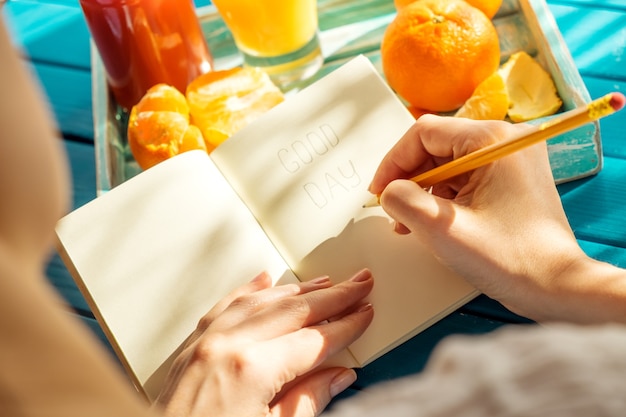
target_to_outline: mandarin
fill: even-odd
[[[433,112],[422,109],[417,108],[413,106],[410,105],[406,107],[408,110],[415,119],[419,119],[422,116],[426,114],[433,114]]]
[[[504,80],[498,71],[496,72],[480,83],[472,95],[456,113],[454,116],[468,118],[476,120],[505,120],[509,109],[509,98],[506,85]]]
[[[480,10],[489,18],[492,19],[496,15],[502,4],[503,0],[465,0],[466,2]]]
[[[233,134],[284,100],[284,95],[273,83],[267,74],[258,68],[248,67],[239,67],[228,70],[210,72],[200,76],[190,83],[185,92],[190,109],[192,123],[199,127],[206,141],[216,147]]]
[[[177,154],[190,150],[197,149],[208,150],[207,146],[200,131],[197,127],[190,124],[189,109],[184,95],[175,88],[165,84],[158,84],[149,89],[140,101],[131,110],[127,132],[128,143],[134,158],[140,167],[145,170]]]
[[[489,18],[492,19],[496,14],[500,8],[503,0],[465,0],[466,2],[480,10]],[[395,9],[399,9],[409,4],[420,0],[394,0]]]
[[[498,69],[500,61],[500,49],[498,35],[492,21],[481,12],[462,0],[419,0],[400,9],[385,31],[381,46],[381,54],[383,71],[390,87],[413,107],[436,112],[447,112],[460,108],[479,84]]]

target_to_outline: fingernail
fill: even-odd
[[[352,369],[347,368],[339,373],[331,382],[330,389],[330,393],[332,397],[334,397],[348,388],[351,384],[355,382],[357,378],[356,372]]]
[[[308,281],[309,283],[317,285],[322,285],[326,284],[330,282],[330,278],[327,276],[322,276]]]
[[[264,271],[260,273],[250,282],[257,282],[265,280],[268,276],[268,273],[265,271]]]
[[[397,222],[395,222],[393,231],[397,234],[402,235],[406,235],[410,233],[410,230],[405,226],[401,223]]]
[[[359,313],[369,311],[373,309],[373,305],[371,303],[367,303],[362,305],[356,310],[356,313]]]
[[[350,280],[350,281],[355,282],[362,282],[366,281],[372,277],[371,272],[367,269],[363,269],[354,275]]]

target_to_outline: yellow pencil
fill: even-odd
[[[506,140],[485,147],[409,179],[424,188],[429,188],[433,185],[468,172],[532,145],[551,138],[618,111],[624,106],[626,99],[622,93],[613,92],[593,101],[582,107],[570,110],[555,118],[535,126],[521,135],[512,137]],[[379,206],[379,194],[362,206],[370,207]]]

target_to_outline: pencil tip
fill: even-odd
[[[366,208],[375,207],[380,205],[379,197],[378,196],[374,196],[373,198],[368,201],[364,204],[363,204],[362,208]]]

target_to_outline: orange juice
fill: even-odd
[[[84,16],[105,68],[108,83],[116,99],[117,103],[128,110],[139,101],[149,88],[159,83],[165,83],[173,86],[184,93],[187,85],[198,76],[212,69],[212,59],[198,20],[192,0],[80,0]]]
[[[232,33],[240,50],[248,54],[258,56],[275,56],[290,53],[306,45],[315,35],[317,28],[317,9],[315,0],[213,0],[215,5]]]
[[[215,6],[232,34],[236,44],[243,56],[244,64],[249,66],[262,67],[272,78],[275,83],[282,87],[292,82],[304,79],[316,72],[323,62],[317,31],[318,24],[316,0],[212,0]]]

